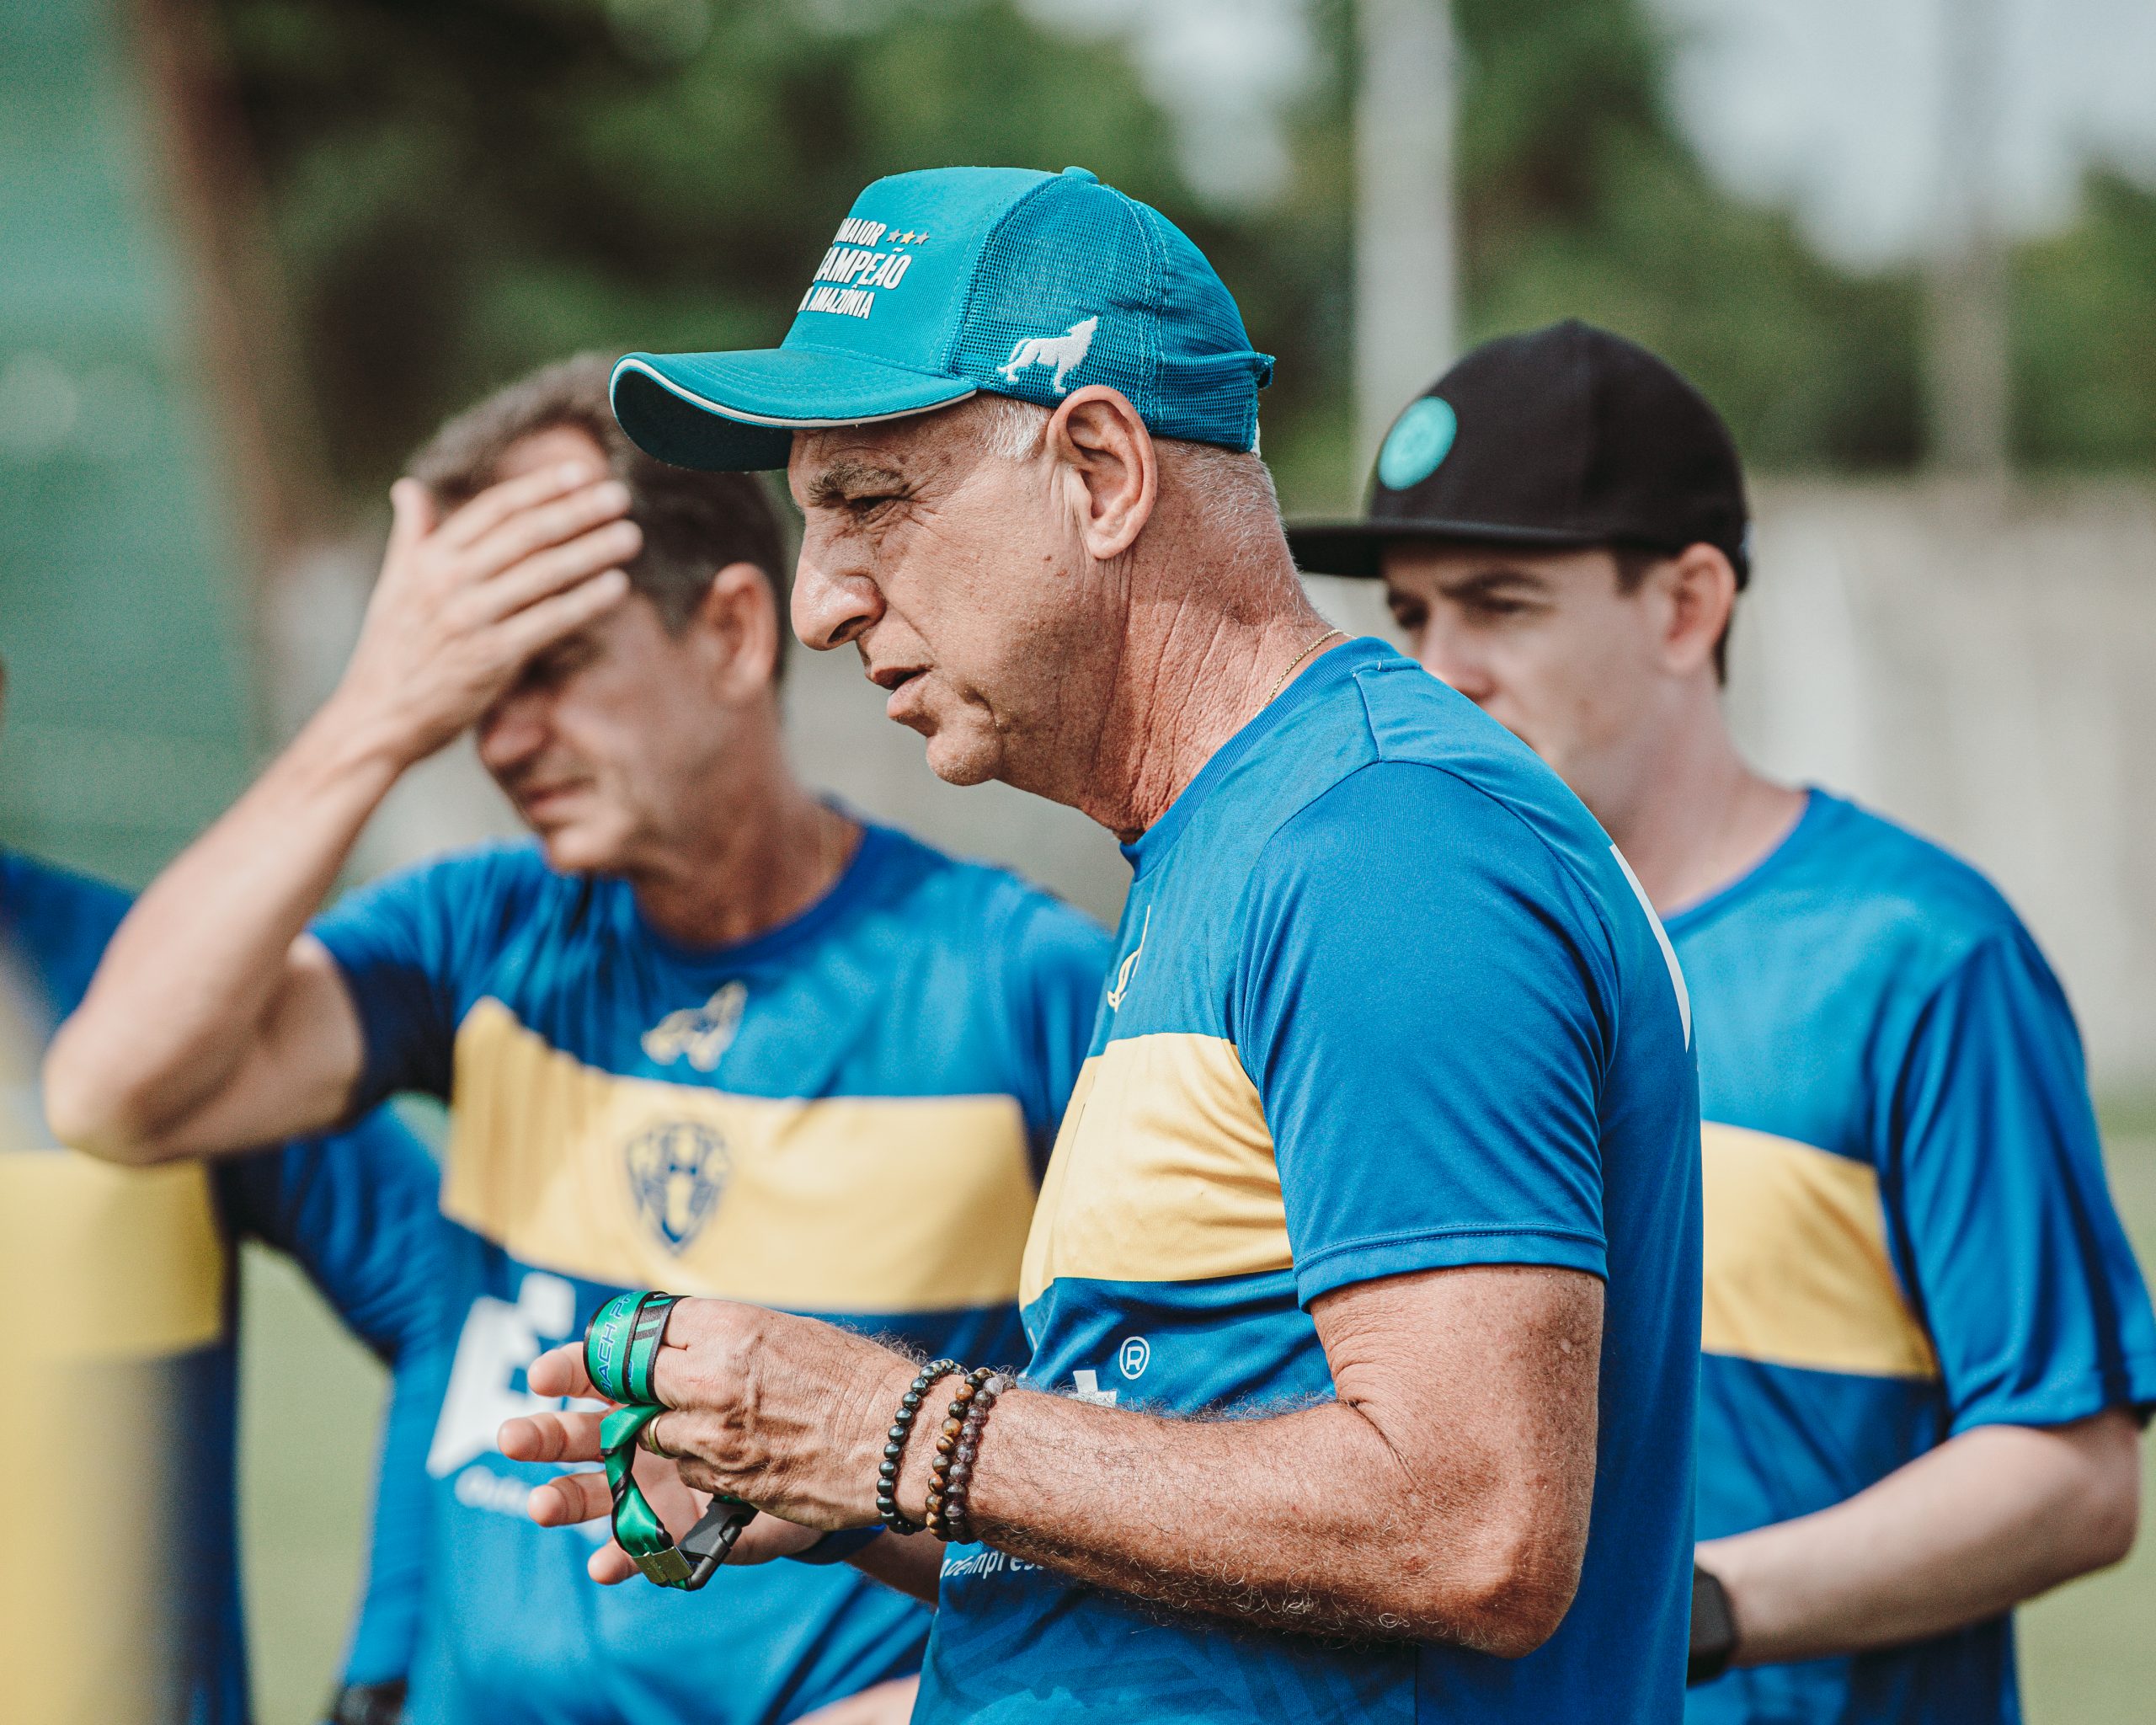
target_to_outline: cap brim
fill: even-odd
[[[1286,527],[1287,538],[1296,564],[1304,573],[1365,579],[1381,578],[1383,550],[1390,542],[1424,541],[1487,545],[1514,545],[1549,549],[1583,549],[1609,542],[1606,538],[1576,532],[1463,521],[1395,519],[1295,523]]]
[[[757,471],[786,467],[793,431],[872,423],[927,412],[967,398],[978,390],[971,380],[933,376],[857,356],[794,347],[696,355],[630,354],[617,362],[612,376],[611,398],[624,433],[650,455],[674,466],[710,471]]]

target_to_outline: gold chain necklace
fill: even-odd
[[[1268,694],[1263,705],[1269,705],[1281,693],[1294,674],[1320,649],[1336,638],[1345,638],[1347,631],[1337,626],[1318,637],[1302,650],[1284,670]]]

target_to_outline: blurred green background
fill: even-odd
[[[266,185],[275,249],[297,306],[307,383],[336,481],[355,494],[376,491],[443,411],[568,348],[721,347],[776,339],[812,260],[858,187],[880,174],[942,163],[1081,163],[1176,218],[1220,266],[1257,344],[1282,360],[1265,404],[1266,449],[1291,507],[1332,509],[1360,489],[1349,434],[1352,12],[1343,0],[1313,0],[1300,90],[1281,104],[1291,171],[1262,202],[1228,206],[1199,193],[1180,167],[1173,121],[1117,36],[1052,27],[1082,8],[985,0],[221,0],[237,89]],[[1920,453],[1920,296],[1912,268],[1848,274],[1808,249],[1788,216],[1730,196],[1679,137],[1666,85],[1674,31],[1634,0],[1454,0],[1461,67],[1458,189],[1466,339],[1576,314],[1630,334],[1668,356],[1728,415],[1747,460],[1773,471],[1905,469]],[[2012,258],[2015,454],[2035,468],[2146,467],[2156,452],[2156,195],[2094,171],[2072,226]]]
[[[136,882],[228,795],[278,728],[259,652],[279,570],[378,514],[384,486],[442,414],[566,350],[761,344],[782,334],[805,273],[857,189],[878,174],[942,162],[1083,163],[1186,226],[1237,292],[1255,341],[1282,361],[1264,404],[1265,448],[1290,510],[1333,510],[1360,493],[1351,388],[1354,40],[1348,0],[1266,0],[1248,18],[1292,18],[1298,64],[1267,106],[1285,170],[1261,195],[1225,196],[1193,183],[1185,144],[1209,94],[1202,67],[1172,89],[1134,46],[1154,8],[1123,0],[59,0],[0,8],[0,640],[16,665],[0,836]],[[1844,268],[1816,249],[1788,209],[1733,195],[1686,139],[1671,91],[1683,0],[1452,0],[1460,68],[1455,172],[1462,340],[1574,314],[1632,334],[1670,357],[1725,411],[1748,463],[1769,474],[1908,473],[1924,453],[1924,293],[1913,262]],[[2156,459],[2156,192],[2088,154],[2048,228],[2009,248],[2011,449],[2025,473],[2145,473]]]
[[[565,350],[762,344],[782,334],[805,272],[858,187],[880,173],[946,162],[1083,163],[1186,226],[1237,292],[1255,341],[1281,360],[1264,405],[1265,448],[1290,510],[1332,510],[1360,492],[1351,388],[1354,40],[1348,0],[1267,0],[1247,17],[1292,19],[1293,75],[1262,102],[1284,166],[1274,184],[1232,197],[1194,182],[1187,135],[1211,125],[1203,67],[1166,80],[1139,50],[1147,6],[1027,0],[58,0],[0,12],[0,131],[7,163],[0,232],[0,631],[18,667],[0,836],[137,881],[229,792],[275,730],[259,650],[280,569],[371,517],[405,455],[447,411]],[[1913,262],[1854,270],[1828,259],[1786,209],[1735,196],[1689,142],[1671,93],[1682,0],[1453,0],[1460,72],[1455,171],[1462,340],[1572,314],[1631,334],[1668,356],[1726,414],[1748,463],[1766,473],[1908,472],[1924,453],[1924,293]],[[2011,448],[2025,473],[2145,472],[2156,460],[2156,193],[2088,155],[2048,228],[2009,248]]]

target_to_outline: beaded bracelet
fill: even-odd
[[[908,1535],[922,1531],[922,1524],[912,1521],[899,1511],[896,1499],[899,1475],[910,1433],[928,1390],[940,1379],[963,1370],[957,1361],[946,1359],[932,1362],[920,1372],[902,1399],[889,1431],[879,1469],[875,1503],[879,1518],[889,1530]]]
[[[984,1381],[968,1409],[953,1455],[943,1501],[943,1517],[949,1540],[960,1543],[971,1543],[974,1536],[969,1524],[969,1487],[982,1435],[990,1414],[1000,1394],[1010,1386],[1011,1381],[999,1375],[991,1375]]]
[[[957,1449],[971,1407],[982,1386],[994,1374],[991,1368],[982,1367],[968,1374],[955,1394],[937,1438],[927,1498],[926,1525],[936,1537],[948,1541],[953,1536],[950,1525],[944,1514]]]

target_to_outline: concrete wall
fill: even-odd
[[[1740,734],[1769,769],[1845,791],[1946,844],[1987,871],[2020,910],[2061,974],[2082,1023],[2097,1087],[2116,1092],[2156,1088],[2156,489],[2093,483],[1991,496],[1980,489],[1782,483],[1761,489],[1758,579],[1734,642],[1732,708]]]
[[[2021,492],[2010,497],[1902,485],[1771,483],[1758,487],[1758,577],[1741,610],[1732,654],[1732,711],[1741,736],[1770,771],[1847,793],[1951,846],[1990,873],[2022,911],[2061,972],[2083,1022],[2098,1086],[2116,1092],[2156,1089],[2156,490],[2117,484]],[[853,654],[795,654],[788,704],[801,770],[866,812],[904,824],[953,848],[1008,862],[1107,921],[1118,912],[1129,875],[1112,840],[1079,815],[996,785],[956,790],[926,772],[919,739],[882,718],[882,695],[862,680]],[[451,756],[406,789],[376,831],[366,861],[376,866],[507,823],[498,800],[469,761]],[[314,685],[333,672],[355,618],[350,565],[294,604],[311,624]],[[1385,617],[1375,585],[1314,579],[1311,592],[1326,614],[1358,632],[1384,633]]]

